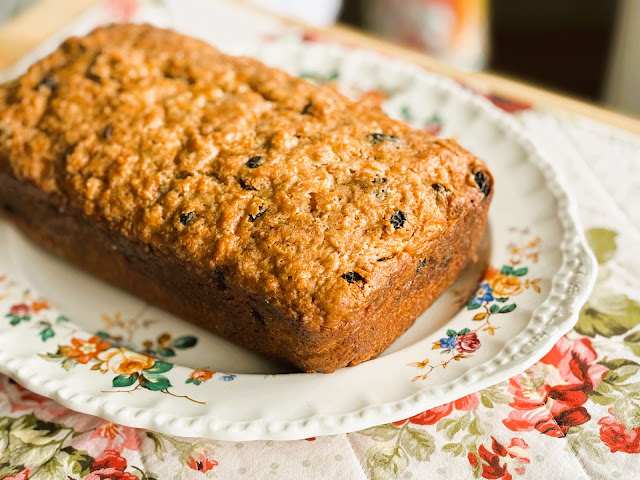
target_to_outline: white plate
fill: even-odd
[[[281,368],[105,284],[51,256],[20,236],[7,222],[0,223],[0,289],[0,370],[35,392],[46,395],[75,410],[107,418],[115,422],[176,435],[239,440],[262,439],[292,439],[347,432],[404,418],[503,380],[523,370],[543,356],[561,335],[571,328],[595,278],[595,263],[587,248],[574,209],[555,172],[517,122],[480,97],[441,76],[369,53],[316,44],[269,45],[250,53],[293,73],[336,82],[351,96],[367,90],[384,90],[389,96],[384,106],[391,115],[430,128],[443,124],[442,136],[455,136],[461,144],[486,160],[496,180],[495,194],[490,212],[492,275],[488,282],[493,294],[484,287],[484,298],[468,309],[464,277],[415,322],[414,326],[377,359],[327,375],[279,373]],[[136,350],[152,349],[160,356],[155,359],[114,346],[115,339]],[[111,337],[88,342],[99,331]],[[96,357],[91,350],[103,349]]]

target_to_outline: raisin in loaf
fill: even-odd
[[[494,184],[485,164],[450,140],[443,140],[386,117],[380,109],[350,101],[330,88],[316,86],[249,58],[227,56],[201,41],[146,25],[115,25],[98,29],[83,38],[71,38],[18,79],[0,86],[0,204],[8,216],[30,237],[54,253],[148,301],[250,349],[287,362],[301,370],[327,372],[375,357],[412,324],[415,318],[450,285],[473,256],[483,232]]]

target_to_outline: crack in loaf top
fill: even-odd
[[[331,316],[363,306],[408,253],[424,252],[450,221],[463,214],[468,203],[483,200],[473,175],[485,165],[450,141],[442,140],[386,117],[379,109],[352,102],[330,88],[317,86],[247,58],[227,56],[201,41],[146,25],[114,25],[97,29],[86,37],[68,39],[55,53],[33,65],[25,76],[0,87],[0,169],[45,191],[56,205],[91,217],[107,228],[150,245],[152,249],[208,274],[223,270],[228,281],[234,281],[311,327],[332,324]]]

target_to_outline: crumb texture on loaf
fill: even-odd
[[[484,216],[493,183],[484,163],[451,141],[443,140],[386,117],[380,109],[350,101],[332,89],[317,86],[249,58],[227,56],[201,41],[146,25],[114,25],[97,29],[86,37],[69,39],[54,53],[33,65],[25,75],[0,87],[0,171],[43,192],[57,209],[95,220],[104,231],[113,232],[214,279],[237,285],[311,331],[351,322],[348,312],[363,312],[413,259],[419,272],[450,226],[475,210]]]

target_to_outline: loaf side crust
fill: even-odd
[[[485,164],[450,140],[442,140],[386,117],[381,110],[349,101],[331,88],[317,86],[247,58],[230,57],[197,40],[145,25],[117,25],[98,29],[86,37],[68,39],[56,52],[32,66],[26,75],[0,87],[0,203],[31,237],[61,256],[146,299],[242,345],[286,361],[305,371],[328,371],[371,358],[392,342],[454,279],[473,255],[482,234],[494,184]],[[134,272],[141,281],[130,281]]]

